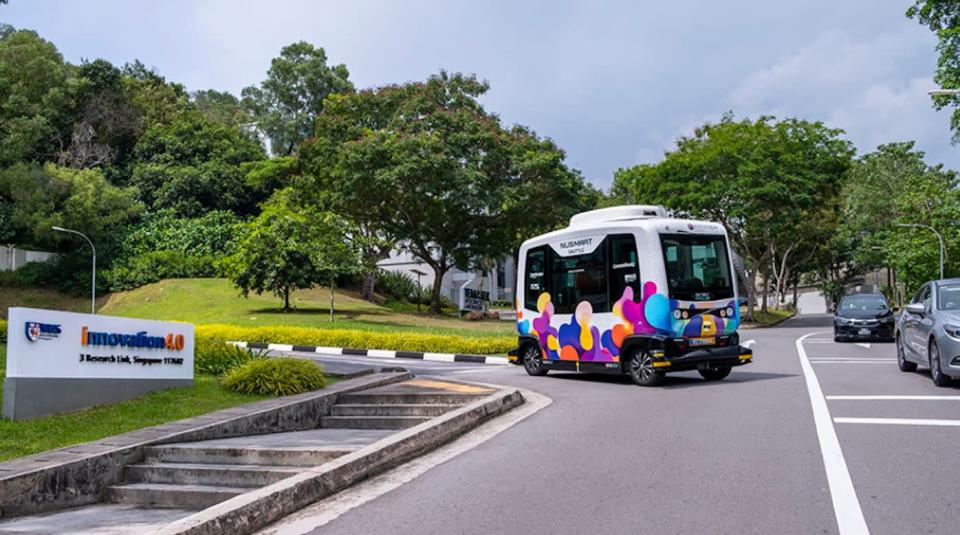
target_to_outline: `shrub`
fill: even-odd
[[[6,320],[0,319],[0,343],[5,343],[7,340],[7,332],[8,324]]]
[[[386,295],[398,300],[415,300],[418,293],[418,289],[416,281],[409,275],[403,272],[395,272],[380,269],[377,274],[376,288],[379,293]]]
[[[230,371],[251,361],[263,358],[262,354],[221,341],[202,338],[196,339],[194,369],[197,374],[214,375],[218,376],[223,375]]]
[[[224,382],[226,388],[240,393],[278,396],[291,395],[319,389],[324,387],[325,379],[322,367],[309,360],[293,358],[270,358],[254,360],[232,370],[227,376]]]
[[[304,327],[273,326],[247,327],[228,325],[209,324],[196,326],[196,338],[225,341],[241,341],[331,347],[338,347],[471,354],[491,354],[504,353],[516,346],[517,339],[513,336],[471,336],[400,332],[385,332],[339,329],[320,329]]]

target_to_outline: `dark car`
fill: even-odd
[[[837,342],[849,340],[873,340],[894,341],[895,321],[893,312],[882,294],[852,294],[843,297],[835,311],[834,326],[834,338]]]

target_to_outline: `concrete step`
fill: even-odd
[[[433,417],[441,415],[448,411],[458,407],[458,405],[438,404],[336,404],[331,409],[331,416],[414,416]]]
[[[375,429],[403,429],[411,427],[430,420],[430,417],[406,416],[327,416],[321,418],[321,428]]]
[[[249,488],[196,485],[187,485],[152,483],[132,483],[107,487],[109,501],[116,503],[145,505],[163,507],[173,507],[191,509],[203,509],[249,491]]]
[[[360,392],[344,394],[338,397],[338,404],[386,404],[390,405],[407,404],[434,404],[461,405],[482,399],[490,394],[435,393],[366,393]]]
[[[132,483],[154,483],[221,486],[228,487],[259,487],[271,484],[296,474],[303,469],[299,467],[263,465],[243,465],[160,462],[130,465],[125,468],[125,481]]]
[[[198,464],[253,465],[292,466],[306,467],[319,465],[351,452],[354,448],[320,449],[247,448],[241,447],[214,447],[192,446],[181,444],[149,447],[145,448],[145,458],[147,462],[191,463]]]

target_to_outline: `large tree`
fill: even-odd
[[[790,256],[799,251],[790,246],[805,236],[816,236],[808,227],[825,221],[815,215],[836,197],[843,176],[850,165],[854,150],[849,142],[840,139],[841,131],[826,127],[822,123],[793,119],[777,121],[773,117],[736,121],[728,114],[717,124],[708,123],[696,129],[692,136],[679,138],[676,149],[666,154],[662,163],[618,171],[615,177],[618,191],[631,191],[632,197],[643,202],[663,204],[684,214],[720,222],[727,230],[734,248],[746,261],[748,277],[749,317],[756,302],[756,281],[759,274],[772,272],[774,259],[779,256],[779,264],[790,263]]]
[[[188,112],[169,124],[161,124],[148,129],[140,139],[135,150],[136,161],[130,183],[138,187],[143,201],[152,209],[170,208],[182,216],[195,217],[208,210],[226,209],[241,214],[254,213],[258,200],[254,195],[255,189],[247,186],[245,164],[265,158],[261,145],[252,136],[233,127],[213,122],[196,112]]]
[[[455,264],[466,269],[511,252],[521,239],[563,223],[571,214],[593,204],[598,194],[564,164],[562,151],[525,128],[502,129],[497,117],[486,112],[477,100],[489,87],[474,77],[443,72],[425,81],[371,90],[331,98],[318,123],[316,140],[305,148],[303,158],[307,176],[302,189],[306,200],[325,204],[348,216],[368,240],[364,254],[369,275],[378,261],[388,254],[393,241],[429,265],[435,274],[430,309],[439,313],[442,278]]]
[[[939,87],[949,89],[960,89],[960,2],[953,0],[915,0],[915,4],[908,8],[906,15],[919,21],[922,25],[926,26],[936,33],[938,41],[936,48],[939,56],[934,78]],[[937,110],[949,107],[954,109],[950,124],[954,140],[960,142],[960,95],[937,96],[932,99]]]
[[[342,64],[329,66],[325,51],[306,42],[300,41],[284,47],[279,57],[273,59],[266,78],[259,87],[251,86],[242,90],[243,104],[256,121],[259,129],[264,132],[271,141],[273,153],[282,156],[293,154],[304,140],[313,135],[314,122],[323,109],[325,99],[331,94],[347,92],[353,89],[346,66]]]

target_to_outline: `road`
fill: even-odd
[[[519,367],[395,361],[421,375],[437,375],[516,386],[539,392],[555,400],[550,406],[487,441],[431,469],[401,486],[350,510],[315,530],[323,534],[574,533],[865,533],[884,534],[960,532],[955,452],[960,435],[960,388],[935,388],[924,370],[904,374],[897,369],[893,344],[836,344],[831,340],[829,315],[799,316],[776,328],[742,331],[742,339],[755,339],[755,363],[737,369],[723,382],[706,383],[695,372],[670,375],[662,388],[639,388],[621,378],[559,373],[530,378]],[[385,363],[382,359],[351,358],[358,364]],[[342,362],[343,357],[322,357],[318,359]]]

